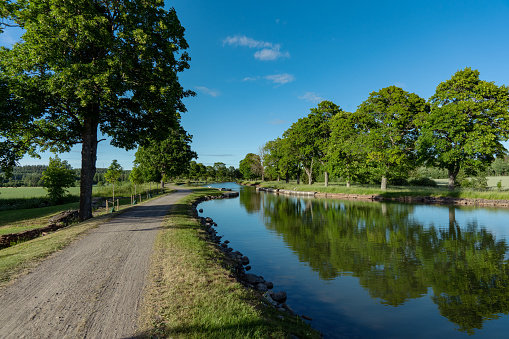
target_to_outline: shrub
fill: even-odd
[[[413,178],[408,181],[409,185],[414,186],[432,187],[436,187],[437,185],[437,183],[432,179],[426,177],[422,177],[420,178]]]

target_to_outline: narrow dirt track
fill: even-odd
[[[191,191],[179,190],[175,193],[159,198],[138,206],[101,225],[91,232],[41,264],[32,272],[22,277],[15,283],[0,291],[0,338],[132,338],[136,333],[137,318],[156,234],[171,205]]]

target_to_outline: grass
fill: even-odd
[[[48,224],[50,217],[63,211],[75,209],[78,209],[80,203],[72,203],[66,204],[32,209],[14,210],[0,211],[0,235],[11,233],[16,233],[45,226]]]
[[[298,318],[262,305],[253,291],[247,290],[232,277],[227,258],[217,248],[206,240],[202,226],[190,214],[192,209],[191,202],[199,196],[218,192],[210,189],[195,189],[195,193],[183,199],[174,208],[166,219],[165,226],[156,239],[152,265],[150,289],[143,312],[143,327],[145,335],[152,337],[191,338],[286,338],[293,334],[300,338],[319,338],[319,334]]]
[[[283,182],[272,181],[260,183],[262,187],[268,187],[292,190],[305,191],[314,191],[322,193],[337,193],[348,194],[371,195],[377,195],[394,198],[404,196],[421,196],[444,197],[449,197],[473,199],[502,200],[509,200],[509,191],[503,189],[499,191],[493,188],[486,190],[460,189],[456,189],[452,191],[448,190],[446,186],[430,187],[404,186],[388,186],[387,191],[381,191],[378,185],[366,185],[354,184],[348,189],[344,183],[329,183],[329,187],[325,187],[323,183],[314,183],[313,185],[297,184],[294,182],[287,184]],[[509,177],[489,177],[489,184],[493,182],[495,186],[498,180],[503,180],[503,188],[506,181],[509,188]]]
[[[2,199],[15,199],[46,197],[48,193],[47,190],[42,187],[18,187],[14,188],[10,187],[0,187],[0,204]],[[71,187],[67,189],[71,195],[75,195],[79,196],[80,187]]]

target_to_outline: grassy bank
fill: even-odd
[[[217,248],[206,240],[203,229],[197,220],[190,215],[192,208],[191,202],[201,195],[217,193],[218,190],[196,189],[195,193],[182,200],[167,217],[164,230],[159,233],[156,241],[152,267],[150,291],[143,314],[145,334],[152,337],[191,338],[287,338],[292,334],[302,338],[319,338],[318,333],[301,320],[262,305],[252,290],[247,290],[232,277],[226,258]]]
[[[284,182],[270,181],[272,182],[247,182],[250,184],[258,184],[263,187],[269,187],[283,189],[303,191],[313,191],[323,193],[362,194],[360,195],[379,195],[385,197],[420,196],[443,197],[449,197],[473,199],[504,200],[509,200],[509,190],[502,189],[501,191],[494,189],[483,190],[465,189],[456,189],[452,191],[443,186],[435,187],[399,186],[388,186],[388,190],[384,191],[380,190],[379,185],[367,185],[353,184],[349,189],[344,183],[329,183],[328,187],[324,187],[324,183],[314,183],[313,185],[297,184],[293,181],[288,184]]]

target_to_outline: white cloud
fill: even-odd
[[[195,86],[196,89],[201,92],[207,95],[209,95],[213,97],[216,97],[220,95],[221,94],[220,91],[216,90],[212,90],[206,87],[200,86]]]
[[[245,81],[255,81],[259,79],[259,77],[246,77],[242,80]]]
[[[251,38],[244,36],[237,35],[235,36],[229,36],[223,40],[223,45],[236,46],[240,46],[247,47],[251,49],[259,49],[255,52],[254,56],[256,59],[264,61],[275,60],[279,58],[289,58],[290,56],[289,52],[280,52],[281,45],[268,42],[255,40]]]
[[[255,52],[254,57],[257,59],[264,61],[271,60],[275,60],[279,58],[287,58],[290,56],[288,52],[281,52],[280,49],[279,45],[277,45],[271,49],[269,49],[265,48],[259,51]]]
[[[273,82],[279,85],[281,85],[289,83],[294,81],[295,79],[296,78],[292,75],[287,73],[283,73],[281,74],[277,74],[265,76],[264,78]]]
[[[315,93],[311,92],[307,92],[303,95],[298,97],[299,99],[308,101],[312,102],[316,102],[323,101],[324,99]]]

